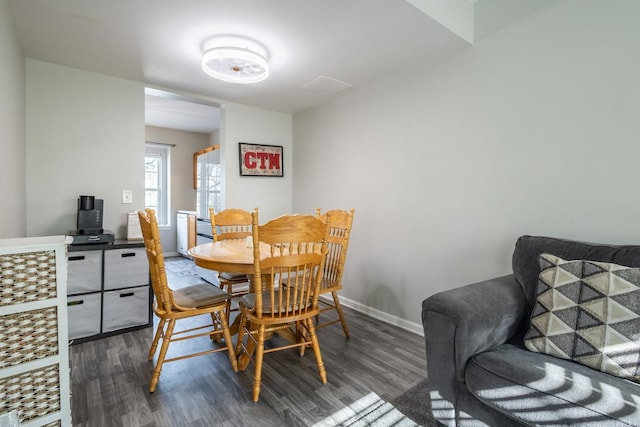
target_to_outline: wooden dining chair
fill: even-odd
[[[338,296],[338,291],[344,288],[342,280],[351,231],[355,210],[353,207],[350,211],[342,210],[331,210],[321,215],[321,208],[317,208],[317,217],[327,224],[328,228],[327,249],[327,255],[324,267],[324,272],[321,284],[320,295],[324,294],[331,293],[333,303],[324,298],[319,300],[320,313],[336,310],[338,317],[323,322],[320,316],[315,328],[317,329],[340,322],[345,335],[348,339],[350,335],[346,320]]]
[[[240,298],[240,325],[236,347],[240,369],[244,369],[249,360],[254,362],[255,367],[253,391],[253,401],[257,402],[260,395],[263,358],[265,353],[292,348],[303,348],[310,345],[315,356],[321,381],[326,384],[326,372],[323,362],[313,320],[318,313],[318,298],[326,250],[326,226],[320,219],[310,215],[285,215],[270,221],[263,225],[258,225],[258,211],[256,208],[252,214],[252,226],[255,280],[253,289],[260,291],[248,294]],[[265,350],[265,339],[274,332],[294,338],[292,342],[281,340],[271,342]],[[269,246],[268,253],[261,252],[260,244]]]
[[[248,237],[252,235],[252,217],[250,212],[239,209],[229,209],[223,210],[216,214],[213,208],[209,208],[209,212],[212,230],[212,234],[214,242],[229,239],[238,239]],[[240,296],[248,293],[249,285],[249,279],[246,274],[242,274],[225,272],[218,272],[218,278],[221,289],[225,290],[234,297]],[[233,289],[236,285],[236,290]]]
[[[146,211],[138,211],[139,219],[148,260],[154,297],[153,310],[159,321],[155,335],[148,355],[149,361],[153,359],[160,341],[162,341],[156,364],[151,377],[149,391],[154,393],[164,363],[226,350],[233,370],[237,372],[237,361],[230,334],[226,312],[230,294],[208,283],[200,283],[173,290],[168,283],[165,268],[164,257],[161,244],[157,220],[154,209],[146,209]],[[194,353],[185,354],[169,358],[165,358],[171,342],[207,336],[216,340],[216,344],[209,343],[217,347]],[[177,321],[191,318],[205,314],[210,315],[211,322],[201,326],[174,331]],[[224,346],[221,346],[222,338],[224,338]]]

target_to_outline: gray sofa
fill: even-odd
[[[540,269],[538,256],[546,251],[567,260],[580,259],[613,263],[631,267],[640,267],[640,246],[621,246],[594,244],[544,237],[522,236],[517,241],[513,255],[513,274],[476,283],[436,294],[422,301],[422,318],[425,334],[428,377],[433,415],[439,423],[451,426],[477,425],[500,426],[529,425],[588,425],[599,426],[640,425],[640,384],[590,368],[575,362],[527,350],[522,342],[529,325],[529,318],[536,301],[536,290]]]

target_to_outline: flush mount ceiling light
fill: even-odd
[[[248,45],[247,40],[235,41],[235,45],[228,44],[234,40],[227,38],[214,38],[205,43],[202,59],[202,69],[209,75],[217,79],[228,82],[245,84],[259,82],[266,79],[269,75],[269,66],[264,56],[257,52],[255,48],[252,50]]]

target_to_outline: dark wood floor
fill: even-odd
[[[373,391],[385,401],[391,401],[426,378],[425,347],[422,337],[374,319],[352,310],[345,310],[352,337],[347,340],[338,324],[318,330],[328,381],[324,386],[320,381],[313,355],[309,350],[302,359],[295,350],[285,350],[265,355],[262,390],[258,404],[251,401],[253,364],[245,372],[233,373],[225,353],[217,353],[165,364],[155,394],[147,392],[153,364],[146,359],[153,331],[149,328],[70,346],[73,426],[310,426]],[[179,350],[180,345],[199,345],[205,347],[214,345],[205,337],[199,344],[196,340],[172,344],[172,350]],[[181,286],[195,278],[170,275],[171,286]]]

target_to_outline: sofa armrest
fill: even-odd
[[[476,354],[493,348],[509,340],[522,328],[526,310],[525,298],[521,289],[511,274],[435,294],[424,300],[422,306],[422,319],[425,335],[428,377],[433,400],[435,391],[438,399],[443,399],[455,408],[459,389],[464,383],[465,366],[469,358]]]

